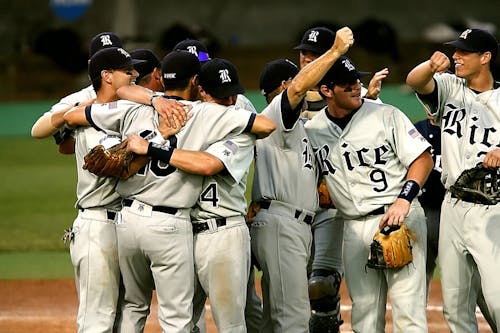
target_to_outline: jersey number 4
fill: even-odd
[[[200,202],[210,202],[213,207],[217,207],[218,205],[219,200],[217,188],[217,183],[211,183],[201,192],[200,197]]]

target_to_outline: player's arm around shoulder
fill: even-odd
[[[261,139],[266,137],[270,135],[276,128],[276,125],[272,119],[264,115],[260,114],[259,114],[255,116],[255,119],[251,128],[251,133],[256,134],[257,138]]]

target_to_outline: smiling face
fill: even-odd
[[[321,85],[321,93],[326,97],[329,107],[329,113],[330,111],[334,117],[342,117],[357,109],[362,105],[361,92],[362,83],[357,79],[355,82],[336,84],[331,86]]]
[[[459,77],[464,78],[470,80],[479,74],[483,65],[487,63],[491,57],[491,53],[489,52],[479,53],[481,52],[471,52],[460,49],[456,49],[453,55],[453,59],[455,64],[455,74]]]

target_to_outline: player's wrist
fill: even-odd
[[[166,163],[168,164],[169,163],[173,153],[174,148],[164,146],[156,143],[150,142],[148,146],[147,153],[147,155],[151,157]]]
[[[420,191],[420,187],[419,185],[416,181],[412,180],[407,180],[404,184],[402,189],[398,197],[399,198],[406,200],[411,203],[414,198],[418,195]]]

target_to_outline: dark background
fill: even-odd
[[[442,46],[442,42],[454,39],[467,27],[485,27],[497,36],[497,27],[500,23],[500,0],[459,1],[455,0],[434,0],[406,1],[402,0],[300,1],[282,0],[270,1],[214,0],[208,1],[114,0],[0,0],[0,72],[4,78],[0,95],[0,101],[43,99],[59,98],[88,84],[86,73],[89,40],[96,34],[103,31],[114,31],[123,39],[127,50],[142,47],[151,48],[161,59],[178,40],[188,37],[201,39],[208,46],[211,55],[230,59],[237,67],[246,90],[258,89],[258,77],[263,64],[275,58],[286,57],[297,63],[299,52],[292,50],[308,27],[320,25],[329,26],[334,30],[347,24],[355,33],[355,44],[348,54],[360,70],[373,71],[386,67],[392,71],[386,83],[403,84],[408,71],[417,64],[429,58],[433,51],[439,49],[451,55],[450,50]],[[76,4],[82,7],[80,15],[61,14],[61,8]]]

